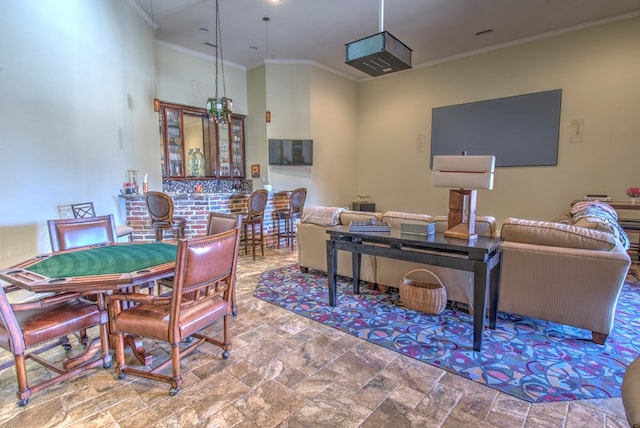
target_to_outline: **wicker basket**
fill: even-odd
[[[405,307],[430,314],[439,314],[445,309],[447,302],[447,296],[446,289],[438,277],[429,270],[421,269],[415,269],[405,274],[402,279],[399,288],[401,302]]]

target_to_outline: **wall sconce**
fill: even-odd
[[[449,193],[448,229],[445,233],[445,237],[450,237],[470,240],[478,237],[475,231],[475,214],[477,198],[477,189],[492,189],[495,165],[495,156],[467,156],[464,151],[462,155],[454,155],[434,156],[433,162],[432,181],[432,187],[445,187],[452,188]]]

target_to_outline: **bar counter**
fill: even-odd
[[[208,212],[247,214],[247,202],[250,192],[209,193],[179,193],[167,192],[172,198],[174,202],[174,216],[187,217],[187,225],[184,232],[187,238],[205,234]],[[133,240],[153,241],[155,236],[145,202],[143,194],[136,194],[126,195],[122,194],[118,196],[124,205],[127,225],[134,227]],[[276,226],[275,219],[275,210],[287,208],[289,191],[274,191],[269,193],[264,223],[265,246],[272,247],[277,245],[275,230]],[[169,232],[165,232],[169,240]]]

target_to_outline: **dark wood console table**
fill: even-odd
[[[457,269],[472,272],[474,276],[474,319],[473,348],[476,352],[481,350],[482,338],[486,309],[487,284],[489,287],[490,304],[489,327],[495,329],[496,324],[499,289],[500,260],[499,239],[482,237],[470,241],[452,238],[445,238],[443,233],[437,233],[426,236],[403,234],[398,229],[393,229],[389,232],[350,232],[348,226],[340,226],[326,230],[330,236],[326,243],[329,303],[333,307],[337,302],[337,255],[339,250],[351,251],[353,259],[353,283],[354,293],[359,293],[359,283],[361,255],[365,254]]]

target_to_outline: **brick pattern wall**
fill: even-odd
[[[188,218],[185,232],[186,238],[205,234],[208,212],[232,213],[247,214],[247,201],[250,193],[244,193],[214,193],[192,194],[181,194],[172,197],[174,204],[174,215]],[[153,241],[155,237],[144,199],[143,195],[121,195],[124,201],[127,225],[134,227],[133,241]],[[287,209],[289,191],[270,192],[265,213],[264,230],[266,247],[277,247],[275,210]],[[174,239],[170,231],[165,231],[165,239]],[[283,239],[280,245],[285,245]]]

